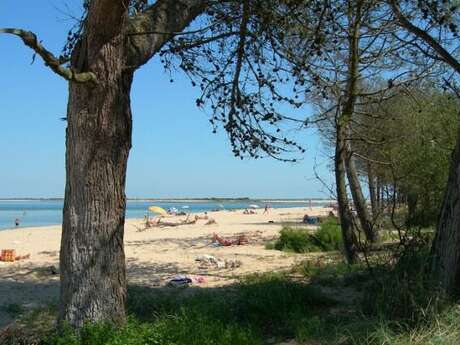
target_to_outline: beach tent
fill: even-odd
[[[147,209],[150,211],[154,213],[156,213],[162,215],[166,215],[168,214],[167,211],[162,208],[158,206],[151,206]]]

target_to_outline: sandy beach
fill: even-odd
[[[175,227],[155,227],[140,231],[144,227],[141,219],[130,219],[125,222],[125,248],[128,284],[162,288],[173,277],[178,274],[204,277],[205,281],[196,286],[205,287],[214,287],[234,283],[238,277],[246,274],[287,269],[306,256],[299,254],[288,254],[278,251],[265,249],[265,243],[276,238],[283,224],[299,224],[305,214],[316,216],[326,215],[330,209],[326,208],[280,208],[270,210],[267,214],[263,214],[263,210],[256,210],[257,214],[243,214],[243,210],[210,212],[208,216],[216,220],[216,224],[205,225],[206,220],[199,220],[194,224],[183,225]],[[5,309],[8,305],[17,304],[27,307],[31,307],[57,301],[59,290],[59,254],[61,225],[44,227],[4,230],[0,231],[0,249],[10,248],[15,249],[17,255],[30,254],[30,258],[12,263],[0,262],[0,326],[10,321],[8,314]],[[243,233],[248,239],[249,244],[238,246],[212,246],[213,232],[225,238],[234,238]],[[210,255],[224,262],[237,262],[240,267],[216,267],[216,265],[204,265],[195,259],[204,255]],[[174,216],[166,219],[171,222],[178,222],[186,216]]]

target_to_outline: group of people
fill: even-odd
[[[243,212],[243,214],[258,214],[252,209],[250,209],[246,208]],[[264,208],[263,214],[265,214],[269,213],[269,211],[272,207],[270,206],[272,205],[266,204]]]

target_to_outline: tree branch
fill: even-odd
[[[389,2],[394,14],[398,20],[401,26],[416,36],[421,39],[426,43],[448,64],[460,75],[460,62],[454,57],[435,40],[430,34],[411,23],[402,13],[395,0],[389,0]]]
[[[127,65],[135,69],[140,67],[151,59],[164,45],[168,41],[178,33],[183,31],[192,21],[206,9],[207,0],[159,0],[150,6],[142,13],[136,16],[130,20],[128,31],[128,40],[129,40]]]
[[[97,79],[94,73],[90,72],[77,73],[71,69],[62,66],[62,61],[57,58],[42,45],[38,40],[36,35],[32,32],[14,28],[0,28],[0,33],[15,35],[22,39],[25,45],[29,47],[37,53],[44,61],[46,66],[47,66],[57,74],[69,81],[72,81],[80,83],[91,82],[96,82]]]

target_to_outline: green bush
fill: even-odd
[[[288,227],[284,227],[280,232],[280,238],[275,242],[274,247],[277,250],[300,253],[321,251],[321,249],[313,242],[308,230],[302,229],[296,229]]]
[[[326,218],[321,224],[318,230],[313,236],[317,242],[319,247],[321,247],[323,251],[328,251],[341,250],[343,244],[343,240],[340,226],[339,226],[334,218]]]
[[[284,227],[280,232],[280,237],[274,244],[275,249],[284,251],[300,253],[326,251],[341,250],[343,242],[340,227],[334,218],[326,218],[320,225],[319,229],[313,234],[308,230],[304,229],[297,229],[288,227]],[[270,244],[267,248],[271,248]]]

